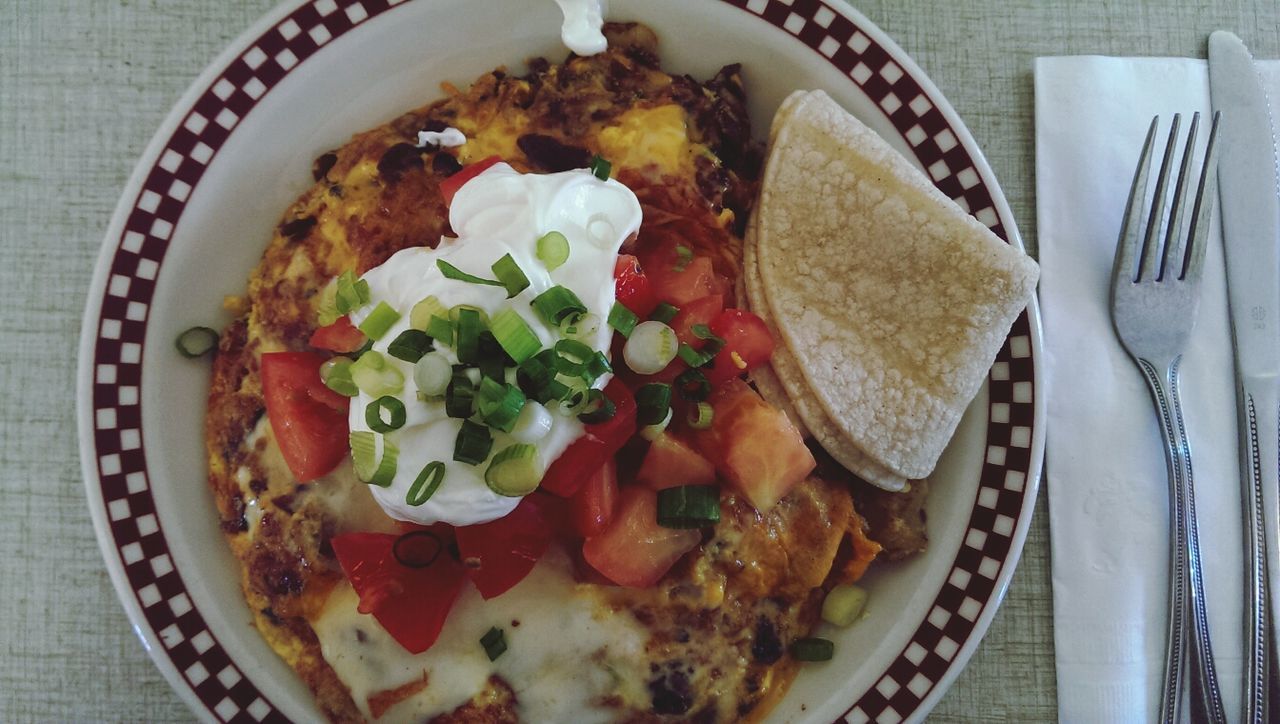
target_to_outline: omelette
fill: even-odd
[[[406,536],[411,529],[384,514],[344,453],[336,467],[303,484],[284,456],[278,430],[267,415],[261,359],[272,352],[310,352],[332,281],[347,271],[360,276],[403,249],[435,245],[452,234],[442,183],[472,164],[497,156],[522,173],[553,173],[589,166],[597,156],[611,161],[613,177],[635,192],[645,220],[626,250],[639,251],[676,239],[732,286],[742,271],[743,233],[756,197],[762,149],[752,138],[741,69],[730,65],[705,82],[661,70],[654,33],[640,24],[608,24],[608,51],[589,57],[569,56],[561,65],[533,58],[520,76],[500,67],[461,89],[445,84],[444,97],[361,134],[314,160],[314,184],[285,212],[243,295],[226,300],[235,320],[221,333],[206,418],[209,479],[228,544],[243,568],[242,590],[264,639],[313,691],[319,708],[333,721],[731,721],[761,719],[804,665],[787,652],[793,642],[813,635],[826,591],[858,579],[875,558],[899,559],[924,549],[923,483],[892,496],[860,482],[814,444],[812,473],[764,512],[729,486],[720,493],[720,519],[655,584],[643,587],[615,586],[590,568],[573,545],[554,542],[527,578],[500,597],[485,599],[469,586],[462,591],[433,646],[420,654],[407,651],[368,613],[334,552],[334,540],[356,531]],[[466,137],[462,145],[420,144],[418,134],[456,129]],[[491,627],[506,637],[498,657],[475,642]],[[635,465],[635,451],[623,450],[618,469]]]

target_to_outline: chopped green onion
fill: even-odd
[[[385,395],[376,399],[367,406],[365,412],[365,422],[374,432],[385,433],[400,429],[406,422],[406,409],[403,402],[391,395]],[[382,416],[384,412],[388,415],[387,419]]]
[[[540,341],[528,323],[513,309],[508,307],[496,314],[492,321],[492,332],[497,341],[514,362],[521,364],[538,352],[541,347]]]
[[[559,397],[560,402],[559,407],[560,412],[567,416],[576,416],[588,408],[590,401],[590,389],[585,381],[580,377],[571,377],[562,375],[557,377],[558,381],[565,390]]]
[[[531,493],[539,484],[544,474],[537,447],[531,444],[518,443],[509,446],[498,452],[490,463],[485,474],[485,481],[489,488],[499,495],[511,497],[520,497]]]
[[[607,318],[607,323],[625,338],[629,338],[632,332],[639,322],[638,317],[628,308],[620,302],[615,302]]]
[[[588,340],[595,336],[599,329],[600,321],[597,315],[588,313],[584,315],[571,315],[565,318],[558,327],[562,337],[578,340]]]
[[[463,420],[455,442],[453,460],[473,465],[478,465],[487,459],[492,448],[493,439],[488,427],[469,420]]]
[[[368,282],[362,279],[357,279],[352,271],[348,270],[339,275],[336,286],[335,295],[335,306],[339,315],[345,315],[362,307],[370,302],[370,294]]]
[[[480,384],[477,397],[477,411],[486,424],[504,432],[511,432],[518,417],[527,400],[525,395],[517,386],[499,383],[489,378],[483,378]]]
[[[705,374],[696,369],[689,369],[677,376],[674,382],[675,388],[682,399],[693,402],[700,402],[707,399],[711,391],[711,385]]]
[[[611,171],[611,163],[599,155],[594,155],[591,160],[589,168],[592,174],[598,179],[602,181],[608,181]]]
[[[714,411],[710,403],[703,401],[699,401],[695,405],[690,407],[688,413],[688,422],[689,426],[695,429],[707,429],[710,427],[714,417]]]
[[[665,415],[661,421],[657,423],[643,426],[639,430],[639,435],[650,442],[654,442],[660,436],[664,434],[673,417],[673,408],[668,408]]]
[[[484,327],[478,310],[468,307],[458,308],[456,353],[460,364],[473,365],[478,362],[479,336]]]
[[[508,367],[514,367],[515,363],[503,348],[491,331],[486,330],[480,333],[478,341],[477,365],[481,378],[488,378],[496,381],[505,382],[507,376],[506,371]]]
[[[410,312],[410,326],[415,329],[429,332],[428,326],[433,316],[448,320],[448,310],[435,296],[429,295],[414,305]],[[451,344],[451,336],[449,340],[444,340],[446,344]]]
[[[691,368],[699,368],[711,362],[715,355],[715,352],[708,351],[707,349],[697,350],[685,343],[680,343],[678,349],[678,356]]]
[[[330,389],[346,397],[356,397],[359,393],[359,389],[353,380],[351,374],[352,360],[339,356],[325,361],[320,368],[320,376],[323,383]]]
[[[517,442],[532,443],[541,440],[549,433],[553,425],[553,419],[549,411],[539,403],[533,400],[528,400],[522,409],[510,434]]]
[[[474,311],[478,315],[483,329],[489,329],[490,320],[486,311],[480,307],[468,304],[457,304],[450,308],[448,312],[448,318],[456,327],[461,311],[465,309]]]
[[[464,419],[470,417],[474,410],[475,385],[466,373],[466,368],[462,366],[453,367],[451,379],[445,391],[445,405],[447,417]]]
[[[724,339],[718,336],[705,324],[693,324],[690,329],[696,338],[706,341],[706,347],[714,347],[713,355],[722,349],[726,343]]]
[[[363,344],[355,352],[351,353],[353,360],[357,360],[363,355],[371,350],[374,344],[374,340],[370,339],[366,336]]]
[[[401,314],[384,301],[380,301],[362,323],[358,326],[359,330],[365,333],[370,339],[375,340],[381,339],[400,318]]]
[[[570,376],[581,376],[586,372],[588,363],[593,357],[596,351],[587,345],[579,341],[568,339],[562,339],[554,345],[555,356],[553,362],[555,368],[558,373]]]
[[[455,343],[454,325],[447,317],[435,315],[432,315],[428,321],[426,328],[427,333],[430,337],[444,345],[452,347]]]
[[[446,472],[445,463],[438,461],[433,461],[425,466],[411,485],[406,496],[406,503],[411,506],[416,507],[421,505],[428,501],[440,486],[443,481]]]
[[[216,330],[207,327],[196,326],[183,331],[175,340],[175,345],[180,354],[188,358],[199,358],[209,353],[217,347],[219,336]]]
[[[566,237],[560,231],[550,231],[538,239],[536,243],[536,256],[544,264],[548,271],[553,271],[567,261],[570,253],[570,246]]]
[[[685,346],[680,343],[674,330],[662,322],[646,321],[636,326],[624,345],[623,356],[627,365],[638,374],[656,374],[666,368],[676,356],[678,348]]]
[[[659,424],[666,418],[670,410],[671,394],[671,386],[664,383],[649,383],[641,386],[636,392],[635,397],[637,405],[637,424],[642,426]]]
[[[689,247],[682,245],[677,245],[675,249],[677,256],[677,260],[673,270],[678,273],[683,272],[693,260],[693,252]]]
[[[534,298],[531,304],[542,319],[552,326],[559,326],[566,317],[575,314],[579,315],[588,313],[587,308],[571,289],[560,285],[551,287]]]
[[[437,259],[437,266],[446,278],[474,284],[503,287],[503,283],[499,281],[482,278],[462,271],[451,264],[441,259]]]
[[[834,643],[828,639],[816,638],[803,638],[795,640],[790,647],[791,656],[799,661],[818,662],[832,660],[834,653]]]
[[[361,355],[350,367],[351,378],[360,390],[372,396],[392,395],[398,393],[403,389],[404,377],[398,368],[388,363],[383,354],[370,350]]]
[[[586,378],[593,383],[602,376],[612,372],[612,367],[604,352],[596,351],[587,363]]]
[[[823,602],[821,615],[824,620],[836,626],[846,627],[855,622],[864,609],[868,598],[867,590],[852,584],[840,584],[830,589]]]
[[[382,487],[390,487],[396,471],[399,449],[385,436],[366,431],[354,431],[349,434],[349,442],[356,474],[364,482]],[[380,459],[377,452],[379,439],[381,441],[382,453]]]
[[[507,253],[491,266],[492,270],[499,281],[506,289],[508,298],[514,297],[529,286],[530,282],[528,278],[511,255]]]
[[[649,319],[669,324],[679,312],[680,308],[667,302],[660,302],[650,315]]]
[[[437,352],[432,352],[421,357],[415,365],[413,375],[414,381],[420,395],[424,395],[429,398],[441,396],[445,394],[452,377],[452,368],[447,358]]]
[[[388,346],[387,352],[392,356],[410,363],[417,363],[432,347],[432,340],[426,332],[418,329],[407,329],[399,334]]]
[[[688,485],[664,489],[657,493],[657,522],[660,526],[677,529],[690,529],[704,527],[718,522],[721,516],[718,487],[713,485]]]
[[[599,389],[591,389],[588,394],[588,401],[585,410],[578,415],[578,419],[585,424],[600,424],[613,418],[616,413],[615,403]]]
[[[500,629],[493,627],[479,640],[490,661],[494,661],[503,653],[507,650],[507,645],[505,639],[504,632]]]
[[[343,315],[338,312],[337,305],[337,279],[333,278],[318,293],[316,300],[317,318],[319,326],[327,326],[334,323]]]

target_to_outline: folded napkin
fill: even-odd
[[[1201,146],[1207,136],[1210,105],[1207,65],[1202,59],[1061,57],[1038,59],[1035,69],[1038,234],[1045,347],[1043,370],[1048,403],[1046,467],[1050,514],[1059,713],[1062,722],[1155,721],[1166,645],[1168,558],[1168,485],[1160,435],[1147,386],[1112,331],[1108,302],[1110,273],[1121,217],[1143,138],[1153,115],[1161,115],[1160,143],[1174,112],[1184,113],[1183,134],[1194,110],[1202,112]],[[1242,671],[1242,542],[1233,366],[1219,219],[1215,208],[1198,319],[1181,365],[1183,402],[1192,452],[1205,579],[1215,657],[1229,719],[1238,717]],[[1280,100],[1280,60],[1259,63],[1269,96]]]

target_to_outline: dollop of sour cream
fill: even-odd
[[[607,41],[602,32],[605,0],[556,0],[564,16],[561,32],[562,43],[579,56],[590,56],[604,51],[607,47]]]
[[[452,200],[449,221],[458,238],[442,238],[438,248],[405,248],[361,277],[369,284],[371,303],[350,316],[358,326],[379,302],[386,302],[402,316],[372,347],[405,376],[404,390],[396,395],[406,406],[406,424],[387,435],[400,449],[394,479],[388,487],[369,486],[375,499],[390,517],[423,525],[441,521],[461,526],[499,519],[515,508],[521,498],[498,495],[487,486],[483,476],[494,455],[516,441],[510,434],[491,429],[494,440],[489,458],[476,466],[453,460],[454,444],[463,421],[447,416],[443,400],[419,400],[412,364],[386,354],[390,342],[408,328],[412,307],[430,295],[447,307],[463,304],[480,308],[492,318],[506,307],[514,310],[526,321],[546,349],[560,339],[557,330],[545,323],[529,304],[535,296],[558,284],[570,289],[601,322],[597,331],[581,341],[608,355],[613,331],[604,322],[615,300],[613,271],[620,245],[640,228],[641,205],[630,189],[615,180],[601,181],[585,169],[545,175],[520,173],[500,162],[463,185]],[[530,286],[509,300],[505,289],[446,278],[436,263],[441,259],[469,274],[492,278],[491,265],[509,252],[529,280]],[[536,444],[543,467],[549,466],[583,431],[582,422],[552,406],[550,427]],[[446,471],[441,485],[425,503],[414,507],[405,502],[408,490],[427,464],[442,461]],[[552,272],[537,258],[536,241],[552,230],[569,239],[569,259]],[[362,391],[351,402],[349,417],[350,431],[369,431],[365,410],[374,398]],[[437,344],[435,349],[456,365],[457,355],[453,347]],[[604,387],[608,375],[596,380],[595,387]]]

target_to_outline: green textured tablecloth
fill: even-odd
[[[194,718],[147,657],[115,596],[96,545],[81,482],[74,413],[75,352],[86,291],[107,221],[139,154],[172,104],[211,59],[274,4],[269,0],[7,0],[0,9],[0,284],[8,300],[0,323],[0,721],[182,721]],[[1134,3],[1025,0],[1004,4],[963,0],[938,3],[865,0],[856,7],[897,41],[938,85],[976,137],[1006,192],[1028,247],[1035,250],[1032,60],[1041,54],[1172,55],[1203,57],[1206,34],[1217,27],[1236,30],[1259,56],[1280,56],[1280,6],[1271,0],[1207,3],[1191,0]],[[1056,718],[1047,516],[1042,496],[1016,576],[981,648],[930,718],[936,722],[1037,721]]]

